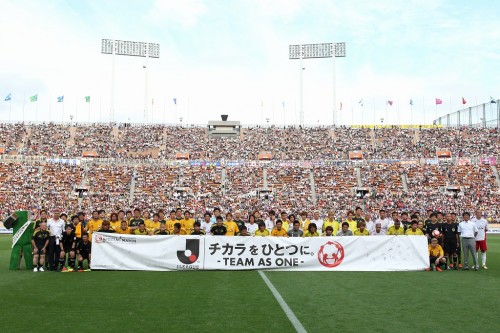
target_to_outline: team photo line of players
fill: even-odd
[[[68,215],[56,209],[52,211],[53,218],[49,219],[45,210],[40,211],[40,218],[36,220],[32,243],[33,251],[34,271],[42,271],[46,269],[56,271],[75,271],[75,262],[78,261],[78,271],[84,271],[83,263],[85,259],[90,269],[92,232],[97,232],[142,235],[146,236],[163,235],[261,236],[288,237],[353,236],[376,236],[391,235],[426,236],[428,240],[429,263],[430,267],[426,270],[459,269],[470,270],[469,253],[474,262],[472,269],[479,270],[478,251],[481,252],[482,269],[486,269],[486,232],[490,218],[485,219],[481,211],[476,211],[472,220],[469,212],[462,213],[462,221],[458,222],[457,214],[428,211],[426,220],[422,220],[419,213],[393,212],[389,218],[385,210],[379,210],[379,217],[373,221],[366,221],[363,217],[361,206],[353,211],[348,211],[346,220],[341,223],[335,220],[333,211],[329,212],[324,220],[320,218],[320,213],[315,211],[312,219],[308,219],[307,212],[302,212],[296,216],[282,211],[277,218],[275,211],[270,210],[265,221],[258,211],[251,212],[245,222],[240,211],[226,213],[223,218],[220,208],[215,208],[212,213],[206,211],[201,222],[193,219],[190,211],[179,208],[171,211],[168,219],[161,209],[150,218],[150,213],[137,208],[132,211],[120,211],[109,214],[109,219],[104,210],[93,211],[91,219],[85,220],[85,213],[80,212],[68,219]],[[462,249],[465,264],[462,265]],[[66,267],[66,256],[68,263]]]

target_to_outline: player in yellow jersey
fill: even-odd
[[[299,222],[300,220],[302,230],[305,232],[307,231],[309,227],[310,221],[307,217],[307,212],[304,211],[300,213],[299,218]]]
[[[100,228],[102,223],[102,220],[99,219],[99,212],[96,210],[95,209],[92,213],[92,218],[87,222],[86,231],[89,235],[89,239],[92,239],[92,233]]]
[[[351,209],[347,214],[347,218],[345,222],[347,222],[349,225],[349,230],[353,232],[357,229],[357,221],[353,219],[354,215],[354,213]]]
[[[438,243],[438,240],[435,238],[431,238],[431,242],[428,246],[430,268],[427,269],[428,272],[432,267],[432,270],[442,271],[443,270],[439,267],[443,264],[446,268],[446,259],[444,256],[444,252],[442,248]]]
[[[166,228],[169,233],[170,234],[172,235],[174,231],[174,227],[175,223],[178,223],[177,219],[175,218],[176,214],[176,211],[171,209],[169,218],[166,222]]]
[[[232,213],[227,213],[226,216],[226,222],[224,222],[224,224],[226,227],[227,231],[225,235],[226,236],[235,236],[239,232],[239,228],[236,222],[233,221]]]
[[[287,231],[285,231],[282,227],[282,221],[277,219],[275,228],[273,228],[271,232],[271,236],[280,237],[286,237],[288,236]]]
[[[130,234],[130,229],[128,225],[127,221],[121,221],[121,223],[120,227],[116,229],[116,232],[120,234]]]
[[[411,235],[424,236],[424,233],[418,227],[418,221],[416,220],[412,220],[411,223],[411,228],[408,229],[405,233],[405,234],[410,236]]]
[[[171,235],[186,235],[186,231],[184,230],[179,222],[178,222],[174,224],[174,229]]]
[[[155,213],[154,215],[153,213],[153,220],[150,220],[148,224],[146,221],[146,227],[151,235],[154,234],[155,231],[160,228],[161,221],[160,223],[159,218],[159,214]]]
[[[180,222],[182,227],[185,231],[187,235],[190,235],[194,229],[194,224],[195,220],[191,217],[191,214],[188,209],[184,213],[184,217]]]
[[[337,234],[340,229],[340,225],[339,222],[334,219],[334,211],[329,211],[328,214],[327,218],[324,221],[322,229],[323,233],[325,233],[328,226],[331,226],[333,230],[332,234],[335,235]]]
[[[116,213],[111,213],[110,218],[110,227],[116,231],[121,225],[121,221],[118,220],[118,214]]]
[[[264,222],[259,222],[258,226],[260,227],[255,231],[254,236],[270,236],[270,234],[269,230],[266,229],[266,226]]]
[[[133,234],[138,235],[145,235],[145,236],[149,235],[149,233],[146,227],[145,222],[141,221],[139,224],[138,228],[133,231]]]
[[[307,231],[305,231],[303,237],[318,237],[319,235],[319,233],[317,231],[317,227],[315,223],[310,223],[308,227]]]
[[[394,225],[390,226],[387,232],[387,235],[404,235],[404,229],[405,228],[401,227],[401,222],[397,219],[395,220],[394,221]]]
[[[361,221],[357,223],[359,224],[357,225],[360,227],[356,229],[353,234],[355,236],[369,236],[370,234],[368,230],[366,228],[366,223],[365,221]]]

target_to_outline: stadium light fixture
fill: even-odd
[[[110,122],[114,122],[114,88],[115,66],[115,55],[134,56],[145,58],[145,63],[143,67],[145,70],[145,81],[144,116],[144,123],[147,123],[148,111],[148,58],[160,58],[160,45],[156,43],[149,43],[141,42],[106,39],[102,39],[101,50],[102,54],[112,54],[112,74],[111,85],[110,108]]]
[[[346,47],[345,42],[340,42],[338,43],[328,43],[306,44],[289,45],[289,59],[292,60],[300,59],[300,124],[304,125],[303,93],[303,59],[320,58],[333,58],[333,125],[336,125],[336,85],[335,62],[336,57],[346,57]]]

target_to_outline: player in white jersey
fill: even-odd
[[[324,222],[323,219],[320,218],[320,214],[319,211],[315,211],[313,215],[313,220],[312,218],[311,223],[315,223],[317,227],[317,230],[322,230]]]
[[[256,230],[260,229],[259,228],[257,223],[255,223],[255,217],[252,215],[250,215],[249,218],[249,222],[244,225],[248,228],[247,229],[248,233],[253,236],[254,235]]]
[[[483,269],[487,269],[486,262],[487,243],[486,240],[486,233],[488,229],[488,222],[483,216],[481,211],[477,210],[475,213],[475,217],[470,221],[474,222],[478,230],[478,232],[475,238],[476,244],[476,258],[481,250],[481,260]]]
[[[208,211],[204,214],[204,218],[202,222],[201,221],[201,225],[200,229],[204,231],[206,235],[211,235],[211,231],[210,233],[211,228],[214,223],[212,222],[211,215]]]
[[[387,233],[387,231],[389,227],[389,220],[391,220],[387,217],[386,212],[384,209],[380,209],[382,210],[379,210],[379,218],[375,220],[375,225],[379,222],[381,226],[381,230],[385,233],[383,234]]]

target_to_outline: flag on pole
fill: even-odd
[[[30,102],[37,102],[37,94],[34,95],[30,97]]]
[[[442,100],[438,98],[435,98],[435,101],[436,105],[443,104]]]
[[[90,96],[85,96],[85,101],[86,103],[90,103]]]
[[[173,98],[173,101],[176,106],[177,103],[177,98]]]
[[[393,101],[392,100],[388,100],[387,103],[388,104],[391,106],[393,105]]]
[[[493,104],[497,103],[494,97],[490,96],[490,103],[494,103]],[[9,95],[10,97],[10,94]]]
[[[411,98],[409,101],[410,106],[411,105],[413,105],[413,101]]]
[[[363,99],[360,99],[359,103],[362,107],[363,105]]]
[[[58,103],[63,102],[64,102],[64,96],[59,96],[58,98],[57,96],[57,101]]]
[[[462,104],[465,105],[467,103],[464,97],[462,97]]]
[[[4,100],[7,101],[11,101],[11,93],[9,93],[5,98]]]

